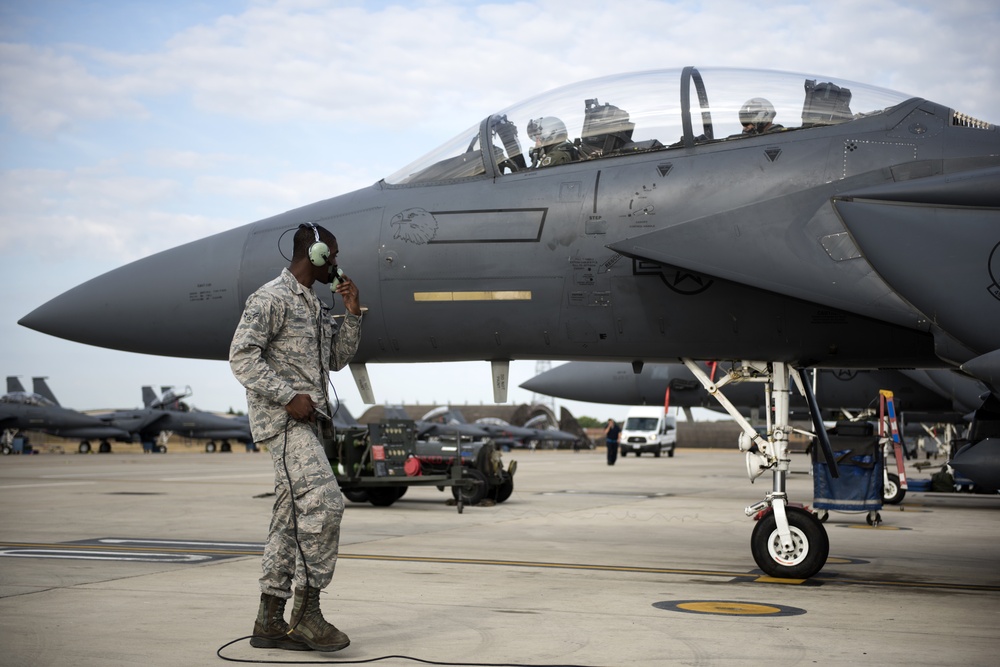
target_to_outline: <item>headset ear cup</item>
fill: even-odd
[[[328,262],[330,253],[327,244],[320,241],[318,241],[309,247],[308,254],[311,263],[316,266],[324,266]]]

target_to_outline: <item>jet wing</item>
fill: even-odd
[[[977,355],[1000,349],[1000,166],[955,174],[948,174],[872,187],[834,197],[834,206],[864,257],[892,289],[940,328]]]
[[[163,430],[167,430],[167,424],[169,417],[166,412],[159,410],[143,409],[141,410],[123,410],[97,415],[101,420],[113,426],[135,434],[148,437],[152,434],[156,435]]]

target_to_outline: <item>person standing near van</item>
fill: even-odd
[[[619,440],[621,429],[613,419],[609,419],[605,431],[605,436],[607,455],[607,465],[614,465],[617,459],[619,446]]]

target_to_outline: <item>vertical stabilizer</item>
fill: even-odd
[[[59,406],[60,404],[47,384],[47,377],[33,377],[33,389],[34,393],[39,395],[49,401],[54,405]]]
[[[25,393],[25,389],[21,383],[18,376],[7,376],[7,393]]]

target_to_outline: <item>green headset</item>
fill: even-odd
[[[308,227],[312,229],[316,240],[308,247],[307,254],[312,264],[319,267],[329,264],[330,251],[328,245],[320,240],[318,228],[313,222],[307,222],[299,226],[303,228]]]

